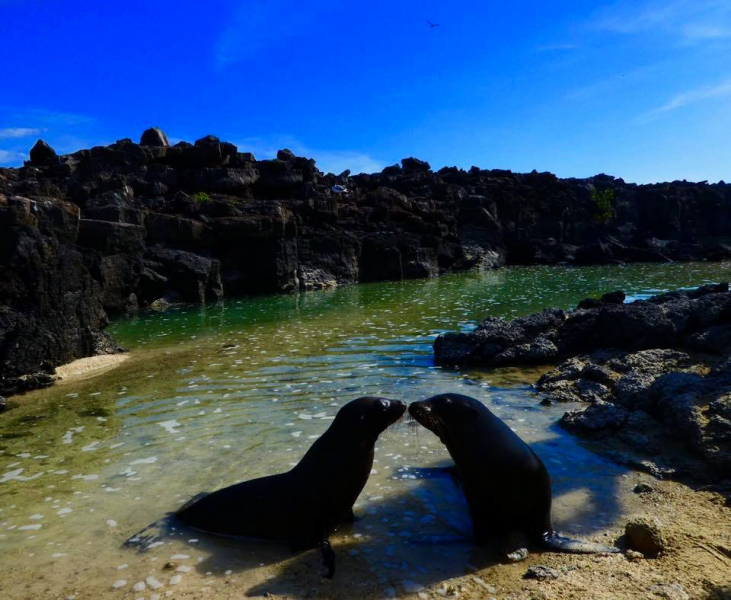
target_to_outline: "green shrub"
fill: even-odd
[[[208,202],[210,199],[210,195],[204,192],[199,192],[193,195],[193,199],[197,202]]]
[[[594,222],[601,224],[607,224],[614,217],[614,204],[615,194],[614,189],[608,188],[600,191],[592,187],[591,196],[596,205],[596,211],[593,216]]]

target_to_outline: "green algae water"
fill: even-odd
[[[432,280],[361,285],[323,292],[233,300],[214,306],[181,308],[113,322],[110,333],[130,351],[130,359],[114,370],[12,399],[19,406],[0,417],[0,551],[5,569],[0,588],[3,598],[182,597],[263,595],[268,592],[302,596],[319,583],[320,558],[312,552],[293,557],[280,545],[218,539],[195,531],[158,526],[150,530],[154,540],[146,549],[122,546],[127,538],[163,517],[198,492],[289,469],[328,426],[340,406],[362,395],[381,395],[409,402],[449,390],[480,398],[532,446],[547,465],[554,483],[554,523],[561,531],[594,537],[616,532],[633,500],[630,488],[638,476],[601,458],[555,425],[570,406],[541,408],[531,386],[539,370],[457,370],[435,367],[430,346],[441,331],[472,328],[485,315],[514,317],[549,307],[569,308],[585,297],[623,288],[632,298],[731,278],[730,264],[690,263],[581,268],[533,267],[454,275]],[[470,532],[465,504],[449,480],[424,477],[422,468],[450,464],[446,450],[430,432],[402,420],[379,439],[373,473],[354,510],[362,518],[333,536],[339,567],[331,589],[354,597],[398,593],[463,573],[491,559],[465,542],[425,544],[433,536],[463,536]]]

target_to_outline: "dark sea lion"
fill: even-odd
[[[410,405],[409,412],[418,422],[437,435],[447,448],[455,463],[457,478],[461,483],[469,508],[475,541],[480,545],[499,541],[504,558],[519,560],[527,556],[527,544],[564,552],[579,553],[618,552],[618,549],[558,535],[551,525],[551,480],[544,464],[531,448],[509,427],[477,399],[457,394],[442,394]]]
[[[334,574],[334,554],[328,538],[338,525],[353,518],[352,507],[366,483],[372,468],[375,442],[380,434],[403,415],[407,407],[403,402],[375,397],[362,397],[341,407],[327,431],[313,444],[299,463],[288,472],[247,481],[222,489],[186,505],[176,515],[183,523],[209,533],[228,536],[240,536],[279,540],[290,543],[293,553],[320,547],[329,577]]]

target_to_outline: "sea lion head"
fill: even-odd
[[[480,401],[464,395],[447,393],[434,396],[425,400],[412,403],[409,407],[409,412],[415,420],[438,436],[443,443],[449,447],[454,445],[460,441],[465,431],[469,430],[479,417],[480,411],[485,407]]]
[[[354,436],[358,431],[370,434],[376,437],[403,415],[407,407],[405,403],[401,401],[379,397],[361,397],[346,404],[338,411],[333,425],[353,432]]]

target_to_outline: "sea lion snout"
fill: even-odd
[[[417,401],[419,402],[414,402],[409,405],[409,413],[416,421],[428,428],[429,428],[429,419],[432,409],[426,401]]]
[[[399,419],[406,412],[407,406],[404,402],[397,400],[391,400],[383,398],[380,401],[383,410],[387,412],[392,415],[392,419],[389,424],[389,425],[393,423]]]

